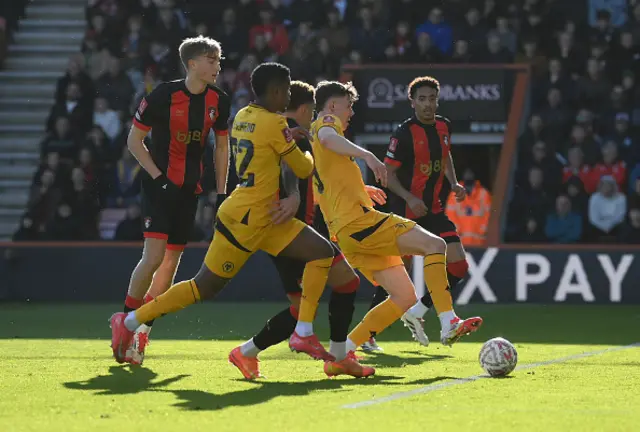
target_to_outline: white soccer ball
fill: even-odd
[[[492,377],[500,377],[505,376],[512,372],[516,367],[518,358],[516,348],[507,340],[501,337],[497,337],[487,341],[482,347],[479,354],[479,361],[482,368]]]

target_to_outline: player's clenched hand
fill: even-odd
[[[387,169],[383,162],[382,162],[372,153],[368,153],[364,159],[368,166],[373,172],[376,180],[381,186],[386,187],[387,185]]]
[[[456,184],[452,186],[452,191],[454,192],[456,199],[457,202],[461,202],[465,199],[467,194],[466,190],[463,186],[458,183],[456,183]]]
[[[381,189],[370,185],[366,185],[365,188],[370,198],[376,203],[380,205],[384,205],[386,203],[386,199],[387,197],[385,192]]]
[[[158,188],[165,200],[172,200],[176,197],[180,190],[179,186],[178,186],[168,179],[165,174],[161,174],[161,175],[155,178],[154,182]]]
[[[275,224],[280,224],[285,222],[289,220],[294,217],[298,210],[300,203],[300,195],[296,193],[291,195],[276,202],[271,212],[272,222]]]
[[[310,140],[311,138],[309,132],[305,129],[299,126],[298,127],[292,128],[290,130],[294,139],[294,140],[298,140],[303,139],[305,138]]]
[[[411,210],[417,217],[421,217],[426,215],[428,211],[427,207],[423,200],[412,195],[406,200],[408,206]]]

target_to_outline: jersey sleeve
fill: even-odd
[[[318,126],[317,131],[324,127],[329,127],[335,130],[339,135],[343,135],[343,130],[341,122],[336,116],[330,114],[324,115]]]
[[[136,112],[133,119],[133,124],[138,128],[146,132],[152,129],[153,126],[157,120],[165,102],[164,94],[165,92],[164,86],[161,84],[149,94],[142,99]]]
[[[229,97],[226,93],[221,92],[219,97],[218,108],[219,113],[217,118],[213,126],[214,131],[216,135],[228,135],[229,119],[230,115],[231,101]]]
[[[400,167],[404,164],[410,164],[411,150],[413,145],[411,133],[406,125],[400,125],[391,136],[385,159],[384,160],[385,163],[393,166]]]
[[[283,156],[294,150],[297,146],[290,129],[284,117],[281,117],[269,132],[269,143],[276,153]]]

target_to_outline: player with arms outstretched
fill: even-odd
[[[357,269],[371,281],[379,283],[390,294],[388,298],[367,313],[361,323],[356,326],[348,336],[347,349],[353,350],[400,318],[416,301],[415,290],[400,257],[404,255],[421,255],[425,257],[424,276],[442,324],[441,340],[443,344],[450,345],[464,335],[476,330],[483,323],[479,317],[462,320],[455,314],[448,286],[445,263],[446,243],[409,219],[375,210],[368,194],[355,158],[364,160],[383,187],[387,184],[387,171],[385,165],[370,152],[359,147],[345,138],[343,133],[353,113],[352,106],[357,97],[357,92],[352,85],[326,81],[318,84],[316,91],[316,102],[320,112],[311,129],[312,143],[316,165],[315,188],[318,193],[317,199],[331,234],[337,238],[338,244],[352,266]],[[325,362],[325,372],[331,376],[335,370],[334,362]]]
[[[271,256],[291,305],[268,320],[265,326],[253,337],[233,350],[229,356],[229,361],[237,367],[246,379],[254,379],[262,377],[259,366],[258,354],[266,349],[283,341],[291,336],[290,347],[296,351],[301,336],[307,336],[312,333],[307,329],[296,328],[301,291],[300,284],[304,269],[304,263],[296,259],[282,256]],[[359,286],[359,278],[334,243],[335,256],[327,283],[332,289],[329,305],[330,343],[329,355],[323,350],[309,353],[313,357],[325,360],[333,360],[343,368],[336,374],[347,374],[358,378],[375,374],[375,369],[360,365],[353,355],[346,355],[346,341],[354,310],[356,291]],[[282,223],[293,217],[305,222],[328,238],[326,226],[320,214],[316,215],[313,191],[313,178],[298,179],[283,161],[280,198],[275,208],[274,223]],[[315,108],[314,89],[310,84],[294,80],[291,84],[291,98],[285,115],[290,128],[295,129],[299,127],[309,130]],[[302,151],[311,151],[311,145],[305,136],[295,140]]]
[[[466,197],[466,191],[458,182],[450,149],[452,132],[451,122],[446,118],[436,114],[440,87],[439,82],[431,76],[415,78],[408,86],[408,97],[415,112],[413,116],[402,123],[392,135],[385,160],[389,175],[388,186],[390,192],[389,209],[395,213],[413,220],[420,226],[442,238],[447,244],[447,275],[450,289],[454,288],[465,276],[468,270],[466,255],[455,226],[446,215],[442,195],[445,179],[449,182],[451,189],[459,203]],[[414,337],[420,344],[426,346],[430,343],[423,329],[423,316],[434,304],[427,289],[424,296],[401,317],[404,323],[411,331]],[[406,263],[411,267],[410,256]]]
[[[273,203],[277,200],[280,181],[280,160],[284,160],[298,177],[305,178],[312,174],[314,167],[312,155],[302,153],[296,144],[284,117],[278,114],[286,109],[290,96],[290,75],[288,67],[275,63],[266,63],[258,66],[252,73],[251,84],[257,99],[238,113],[234,121],[232,134],[239,184],[218,210],[215,233],[200,270],[193,279],[175,284],[166,292],[133,312],[114,314],[111,319],[113,355],[118,360],[125,360],[125,350],[131,342],[134,330],[141,324],[165,314],[177,311],[199,301],[214,297],[237,273],[255,251],[262,250],[272,255],[294,257],[306,263],[302,278],[303,289],[297,326],[311,327],[334,257],[334,251],[329,242],[302,221],[294,218],[280,224],[272,223]],[[308,352],[320,343],[314,334],[302,338],[297,350]]]
[[[230,98],[214,84],[220,70],[221,48],[217,41],[204,37],[185,39],[179,48],[180,58],[187,73],[186,79],[162,83],[142,100],[133,120],[127,143],[130,150],[145,170],[142,180],[142,216],[145,241],[142,257],[131,275],[124,311],[132,311],[166,291],[173,282],[181,255],[192,231],[201,187],[202,159],[210,130],[214,130],[216,137],[215,166],[218,193],[225,193],[228,165],[228,122],[230,107]],[[139,326],[127,357],[132,363],[140,364],[143,360],[153,319]],[[142,141],[151,130],[153,135],[147,148]]]

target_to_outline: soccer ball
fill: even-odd
[[[479,361],[482,368],[492,377],[500,377],[505,376],[514,370],[517,364],[517,352],[514,346],[507,340],[501,337],[497,337],[487,341],[482,347],[479,354]]]

